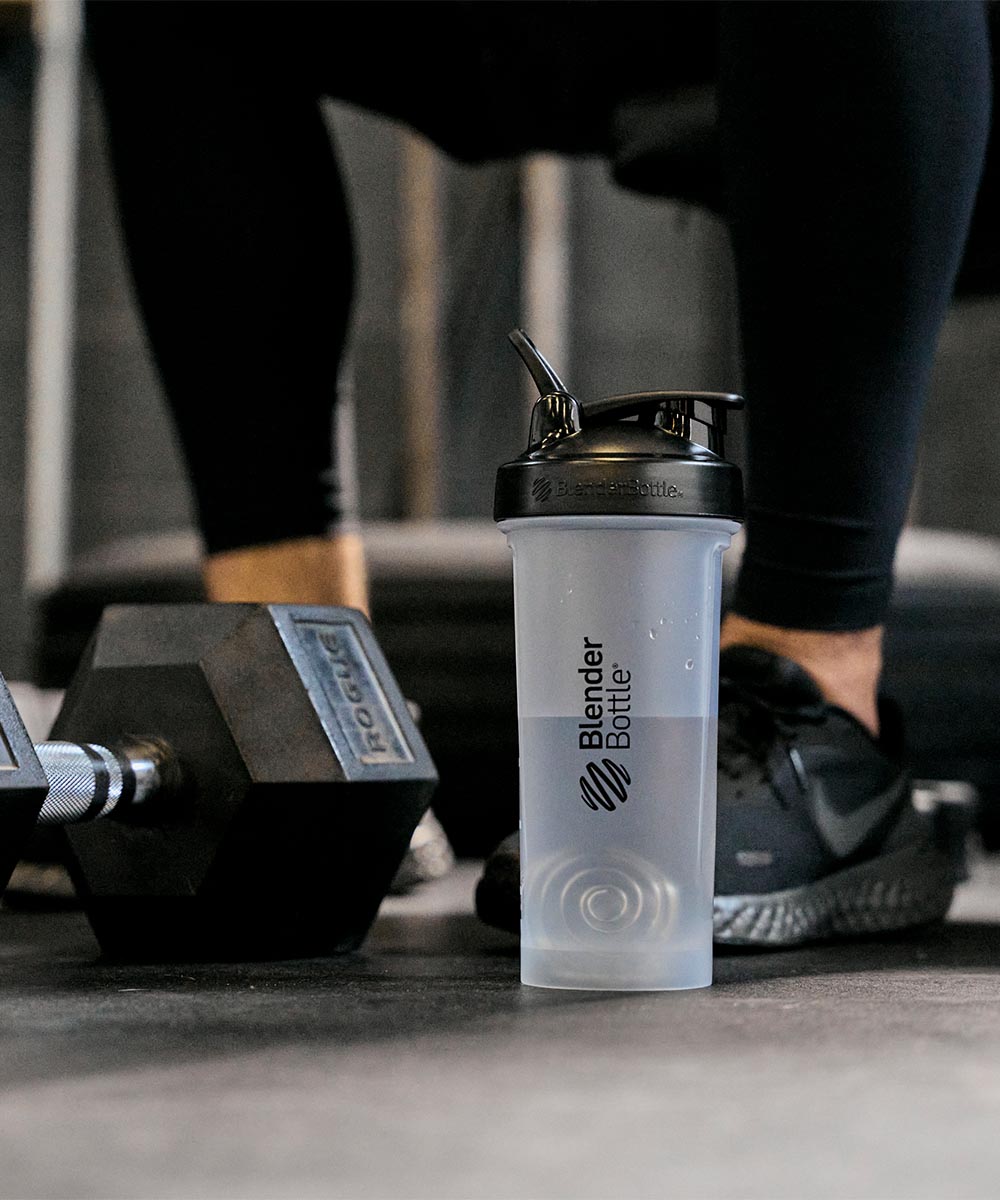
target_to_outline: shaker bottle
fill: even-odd
[[[509,335],[542,393],[532,412],[528,450],[498,470],[494,515],[513,553],[520,762],[521,981],[555,989],[661,990],[703,987],[711,983],[721,559],[743,514],[740,470],[722,458],[726,411],[743,406],[739,396],[698,392],[649,392],[582,402],[572,396],[528,338],[518,329]],[[707,447],[690,440],[692,419],[707,426]]]

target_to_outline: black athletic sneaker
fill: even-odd
[[[795,663],[747,646],[725,650],[721,659],[719,731],[718,822],[714,927],[717,944],[787,947],[814,940],[898,930],[943,918],[950,906],[955,882],[962,877],[960,853],[949,852],[933,815],[916,811],[912,803],[910,782],[902,765],[901,720],[892,702],[881,702],[881,737],[876,741],[849,713],[826,702],[810,676]],[[479,918],[491,925],[517,933],[519,922],[519,864],[517,834],[504,840],[488,861],[475,895]]]
[[[519,834],[515,832],[504,839],[486,861],[483,874],[478,882],[475,895],[476,912],[481,921],[490,926],[515,933],[520,933],[520,883]]]
[[[877,740],[849,713],[826,702],[812,678],[796,663],[750,647],[732,647],[721,656],[720,687],[718,809],[714,927],[716,943],[783,947],[814,940],[901,930],[940,919],[947,913],[960,869],[940,839],[934,816],[914,809],[909,778],[902,765],[902,733],[898,709],[889,701],[880,702],[881,737]]]

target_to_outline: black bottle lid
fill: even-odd
[[[493,516],[498,521],[512,518],[578,515],[628,515],[709,517],[741,521],[744,516],[741,471],[723,458],[727,411],[744,407],[742,398],[733,394],[688,391],[635,393],[582,402],[569,393],[549,364],[521,329],[508,335],[530,371],[541,395],[532,412],[528,448],[520,457],[498,468]],[[691,421],[703,424],[707,432],[707,446],[691,439]]]

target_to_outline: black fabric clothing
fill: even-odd
[[[918,418],[938,328],[951,291],[976,187],[988,125],[989,71],[982,6],[949,0],[836,3],[317,3],[93,3],[88,6],[88,31],[105,103],[124,229],[142,311],[192,474],[205,542],[211,551],[322,533],[338,515],[328,427],[353,286],[349,225],[336,163],[318,110],[319,96],[333,95],[407,122],[463,161],[481,161],[540,149],[606,155],[618,180],[651,193],[691,197],[687,168],[715,135],[698,120],[717,72],[723,171],[711,188],[731,219],[740,288],[750,432],[750,520],[737,608],[756,619],[803,628],[858,629],[881,621],[889,595],[892,553],[906,506]]]
[[[976,3],[742,4],[726,4],[720,51],[720,122],[740,298],[749,455],[748,539],[734,607],[745,616],[792,628],[856,629],[881,623],[889,604],[893,555],[909,499],[921,412],[940,326],[949,303],[978,182],[988,129],[990,78],[983,7]]]

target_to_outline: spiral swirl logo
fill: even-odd
[[[591,760],[586,767],[586,773],[580,777],[581,798],[587,807],[594,811],[601,809],[611,812],[628,800],[628,786],[631,782],[630,774],[624,766],[608,758],[604,758],[600,763]]]
[[[578,944],[605,948],[613,938],[623,936],[636,945],[658,941],[668,936],[677,912],[677,891],[659,868],[627,850],[602,852],[559,855],[542,862],[526,873],[524,888],[525,914],[531,914],[531,936],[537,945],[563,945],[568,937]]]
[[[532,484],[531,491],[533,498],[537,501],[542,502],[546,501],[551,497],[552,491],[552,485],[549,479],[542,477],[538,477]]]

